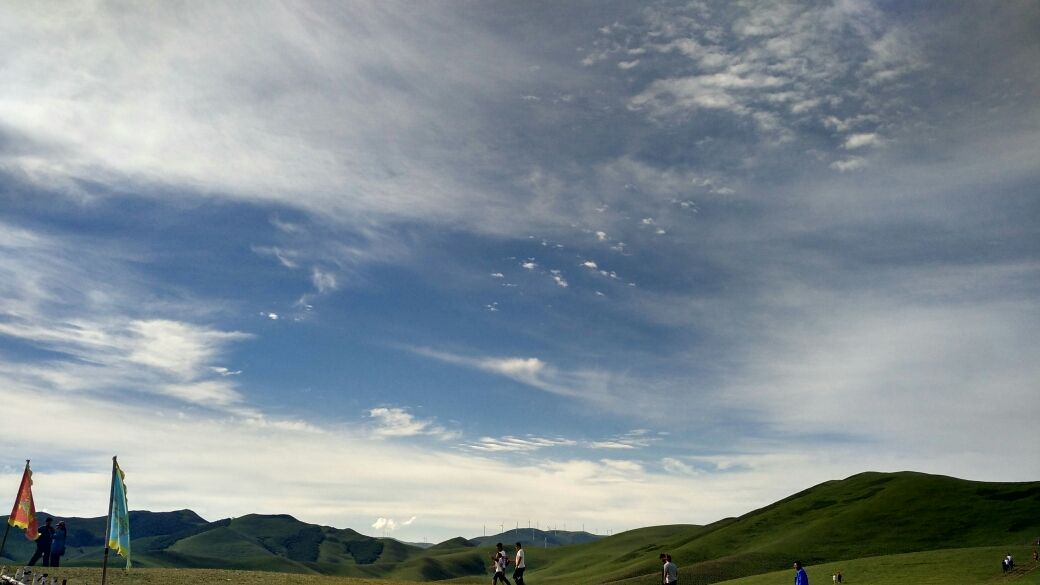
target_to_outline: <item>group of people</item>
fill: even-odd
[[[672,556],[667,553],[661,553],[659,557],[662,563],[662,583],[665,585],[677,585],[678,581],[678,570],[677,566],[672,560]],[[809,580],[801,561],[794,561],[793,566],[795,573],[794,585],[809,585]],[[840,571],[834,578],[835,582],[840,583],[842,579]]]
[[[514,565],[513,579],[516,585],[524,585],[524,574],[526,566],[525,555],[521,542],[516,542],[515,562],[510,560],[509,555],[504,551],[503,544],[500,542],[496,544],[496,551],[491,557],[493,574],[492,585],[496,585],[500,581],[507,585],[511,585],[504,573],[511,561]]]
[[[58,567],[60,563],[60,557],[64,555],[67,536],[67,529],[64,521],[59,521],[56,526],[52,526],[53,518],[49,517],[45,520],[44,526],[39,529],[39,535],[36,541],[36,549],[26,566],[33,566],[42,559],[42,566]]]
[[[1014,560],[1011,554],[1007,553],[1006,557],[1002,561],[1002,569],[1005,574],[1013,570],[1014,568]]]

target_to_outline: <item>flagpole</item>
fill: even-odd
[[[0,557],[2,557],[3,552],[9,532],[11,526],[9,517],[6,526],[4,534],[3,539],[0,543]],[[19,492],[16,496],[15,506],[17,506],[21,493],[20,489]],[[30,460],[27,458],[25,470],[27,471],[29,468]],[[23,478],[24,476],[24,470],[23,472]]]
[[[111,520],[113,505],[117,458],[113,455],[112,478],[112,483],[110,489],[109,505],[106,526],[105,544],[103,565],[102,580],[101,585],[105,585],[107,576],[107,563],[109,555],[109,542],[111,534]]]

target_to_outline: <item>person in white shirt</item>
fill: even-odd
[[[507,585],[511,585],[505,575],[505,571],[509,561],[508,555],[504,551],[502,542],[500,542],[496,544],[496,553],[490,558],[493,562],[494,575],[492,581],[492,585],[496,585],[500,580]]]
[[[516,585],[524,585],[524,581],[523,577],[526,566],[525,563],[525,553],[520,542],[515,543],[516,548],[515,567],[513,574],[514,581]]]
[[[663,581],[665,585],[674,585],[678,583],[678,571],[677,566],[672,561],[671,554],[666,554],[662,572],[663,572]]]

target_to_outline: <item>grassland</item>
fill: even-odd
[[[1040,568],[1036,567],[1031,557],[1032,553],[1028,547],[979,547],[967,549],[954,549],[865,558],[813,566],[806,568],[811,583],[823,585],[832,583],[832,575],[841,570],[844,583],[851,585],[970,585],[1004,584],[1015,585],[1040,585]],[[793,581],[793,571],[787,570],[722,582],[726,585],[771,585]],[[1007,577],[1001,572],[1000,561],[1008,551],[1016,557],[1017,569]]]
[[[301,574],[252,571],[209,569],[132,569],[128,571],[110,568],[106,580],[111,585],[212,585],[222,583],[233,585],[418,585],[413,581],[401,581],[381,579],[364,579]],[[67,579],[69,585],[99,585],[101,581],[101,569],[92,567],[53,568],[51,574],[60,580]]]
[[[790,562],[798,557],[810,567],[814,585],[828,582],[831,573],[841,567],[852,583],[894,583],[912,575],[915,583],[984,584],[995,573],[999,579],[999,559],[1010,549],[1025,567],[1033,552],[1023,547],[1040,535],[1040,483],[984,483],[910,472],[896,473],[867,473],[819,485],[737,518],[727,518],[706,526],[674,525],[637,529],[589,543],[550,548],[528,544],[528,581],[540,585],[615,583],[656,585],[659,553],[670,552],[680,566],[683,585],[705,585],[746,577],[739,584],[789,583]],[[250,583],[364,583],[363,579],[379,579],[380,584],[416,582],[486,583],[489,547],[476,547],[463,539],[454,539],[425,550],[388,539],[374,539],[350,530],[305,524],[289,516],[249,516],[209,523],[186,511],[173,516],[141,512],[134,544],[137,583],[145,583],[152,570],[218,568],[237,571],[234,577],[214,577],[215,582],[248,578]],[[101,536],[83,533],[80,546],[68,555],[69,566],[98,565]],[[28,559],[31,543],[13,538],[7,558]],[[1035,583],[1036,575],[1016,576],[1021,583]],[[322,576],[350,577],[356,580],[322,581]],[[168,572],[170,580],[198,573]],[[270,579],[247,571],[270,571]],[[851,581],[856,576],[870,576],[869,580]]]
[[[855,559],[809,566],[807,572],[813,585],[831,584],[831,576],[839,570],[843,573],[845,583],[852,585],[999,585],[1040,585],[1040,568],[1031,560],[1032,548],[1020,546],[1016,547],[980,547],[961,549],[950,549]],[[233,570],[148,568],[131,570],[109,569],[108,582],[112,585],[190,585],[227,583],[231,585],[417,585],[416,581],[389,579],[365,579],[304,574]],[[100,568],[56,568],[52,574],[72,585],[100,585],[101,572]],[[792,570],[786,569],[733,580],[711,582],[727,585],[764,585],[787,584],[792,580]],[[658,575],[654,574],[610,582],[616,585],[658,585]],[[1000,560],[1008,551],[1016,557],[1018,566],[1013,574],[1004,577],[1000,569]],[[487,577],[472,576],[444,582],[458,585],[486,583]],[[577,585],[603,582],[573,573],[567,582]],[[680,569],[680,582],[684,582],[687,571]],[[528,579],[532,583],[544,583],[540,578]]]

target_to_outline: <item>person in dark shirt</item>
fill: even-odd
[[[34,566],[38,560],[43,559],[43,566],[49,566],[50,560],[50,554],[54,531],[52,524],[53,519],[49,517],[45,521],[45,525],[39,529],[39,534],[36,540],[36,550],[27,564],[27,566]]]

